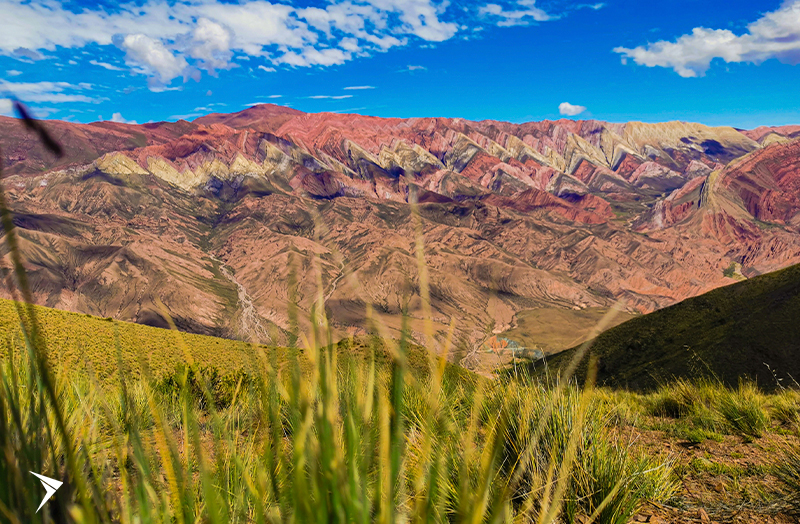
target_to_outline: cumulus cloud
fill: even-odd
[[[639,65],[671,68],[682,77],[702,77],[708,70],[713,59],[720,58],[729,63],[740,63],[745,62],[759,64],[766,60],[774,58],[784,63],[795,65],[800,63],[800,0],[791,0],[786,2],[777,10],[769,13],[747,26],[747,30],[744,34],[738,35],[728,29],[712,29],[701,27],[694,28],[690,34],[682,35],[674,41],[661,41],[633,48],[618,47],[613,50],[622,55],[624,61],[630,59]]]
[[[532,22],[541,22],[550,20],[553,18],[543,10],[535,6],[535,0],[518,0],[515,5],[511,5],[505,6],[495,3],[488,4],[478,9],[480,14],[495,21],[496,25],[501,26],[507,26],[526,25]]]
[[[173,54],[161,41],[149,37],[143,34],[132,34],[124,37],[121,42],[121,47],[126,50],[126,60],[137,72],[155,77],[164,84],[168,84],[173,79],[185,74],[189,65],[183,56]]]
[[[259,65],[257,69],[262,70],[266,72],[275,72],[276,70],[276,69],[272,67],[268,67],[263,65]]]
[[[6,70],[6,75],[11,77],[16,76],[18,76],[22,74],[22,72],[17,70]]]
[[[231,48],[231,32],[221,25],[206,18],[200,18],[192,33],[192,40],[187,53],[191,57],[198,60],[198,66],[213,74],[218,69],[224,69],[231,66],[230,61],[233,55]]]
[[[583,106],[578,105],[574,105],[567,102],[562,102],[559,106],[559,114],[567,116],[576,116],[584,112],[587,108]]]
[[[125,52],[125,64],[135,72],[150,76],[150,89],[161,90],[176,78],[199,78],[201,69],[213,75],[218,70],[233,67],[234,57],[261,57],[273,65],[282,64],[295,67],[328,66],[341,64],[354,58],[408,44],[413,39],[432,42],[444,41],[457,35],[460,25],[449,19],[454,16],[448,0],[333,0],[320,7],[299,8],[276,0],[243,0],[233,3],[217,0],[188,0],[177,2],[136,1],[113,6],[76,9],[63,0],[0,0],[0,54],[27,61],[44,59],[43,52],[61,49],[81,49],[91,45],[102,47],[115,45]],[[94,50],[93,65],[110,69],[118,66],[103,60]]]
[[[138,123],[134,120],[128,120],[123,117],[120,112],[115,112],[112,116],[111,120],[112,122],[123,123],[132,124],[136,124]]]
[[[444,2],[435,4],[429,0],[370,0],[370,4],[376,7],[383,12],[396,13],[402,24],[397,30],[402,33],[412,34],[424,40],[437,42],[447,40],[457,33],[459,27],[456,23],[440,21],[439,17],[444,11],[448,3]]]

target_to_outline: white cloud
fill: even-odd
[[[342,89],[347,90],[368,90],[375,89],[375,87],[373,86],[348,86],[350,87],[345,87]]]
[[[13,103],[11,99],[5,98],[0,98],[0,115],[7,116],[14,116]]]
[[[418,65],[408,65],[407,67],[398,71],[399,72],[406,72],[421,71],[425,71],[428,69],[424,66]]]
[[[406,34],[412,34],[424,40],[437,42],[447,40],[455,35],[458,30],[458,24],[450,22],[442,22],[439,17],[447,7],[448,2],[435,4],[429,0],[369,0],[369,3],[384,12],[396,13],[402,24],[397,31]]]
[[[531,21],[540,22],[551,20],[553,17],[541,9],[535,6],[535,0],[518,0],[515,5],[507,7],[494,3],[483,6],[478,10],[479,14],[494,20],[497,26],[507,26],[528,25]]]
[[[171,87],[160,84],[155,78],[148,79],[148,87],[150,91],[158,93],[164,92],[175,91],[180,91],[184,90],[182,86],[177,86]]]
[[[259,65],[257,69],[262,70],[266,72],[276,72],[276,69],[272,67],[268,67],[263,65]]]
[[[559,106],[559,113],[562,115],[571,116],[575,116],[580,114],[584,112],[587,108],[583,106],[578,105],[574,105],[567,102],[562,102]]]
[[[200,18],[192,34],[192,42],[187,54],[199,61],[199,67],[212,73],[218,69],[223,69],[233,66],[230,63],[233,53],[231,49],[231,32],[219,24],[206,18]]]
[[[112,122],[123,123],[132,124],[136,124],[138,123],[134,120],[128,120],[124,118],[123,117],[120,112],[115,112],[117,113],[113,113],[111,120]]]
[[[125,63],[135,72],[150,76],[150,89],[161,90],[178,77],[199,79],[201,69],[213,74],[218,70],[233,67],[234,58],[259,57],[268,60],[272,65],[283,64],[299,67],[338,65],[358,57],[406,45],[414,39],[436,43],[452,38],[459,32],[461,25],[449,19],[464,15],[447,0],[332,0],[321,7],[299,8],[277,0],[241,0],[237,3],[220,0],[183,0],[175,2],[158,2],[154,0],[139,0],[108,7],[66,8],[66,0],[0,0],[0,54],[26,61],[43,59],[42,51],[55,51],[60,48],[82,50],[91,45],[100,47],[116,45],[126,52]],[[116,67],[93,48],[90,63],[107,69]],[[538,12],[531,0],[519,0],[526,11]]]
[[[11,82],[0,80],[0,91],[15,96],[24,103],[39,103],[43,102],[52,103],[77,102],[92,103],[98,103],[106,99],[96,97],[92,97],[79,93],[91,90],[92,86],[85,83],[73,84],[65,82],[39,82],[31,83]]]
[[[120,67],[118,67],[108,63],[102,62],[95,60],[90,60],[89,63],[106,69],[108,70],[117,71],[124,71],[124,69]]]
[[[64,103],[98,103],[108,99],[97,97],[91,97],[81,93],[92,90],[92,85],[85,83],[73,84],[65,82],[42,82],[28,83],[0,80],[0,115],[14,116],[12,97],[15,97],[27,105],[43,103],[55,104]],[[35,116],[46,117],[60,110],[56,107],[29,107]]]
[[[163,84],[168,84],[172,79],[184,75],[189,66],[186,60],[181,56],[174,54],[161,42],[142,34],[132,34],[124,37],[120,45],[126,50],[126,61],[133,67],[136,72],[157,77]],[[150,87],[158,87],[156,84]]]
[[[192,119],[203,115],[203,113],[196,112],[192,112],[192,113],[180,115],[173,115],[168,118],[171,120],[190,120]]]
[[[332,111],[329,112],[333,113],[347,113],[362,110],[367,109],[367,107],[356,107],[354,108],[350,108]]]
[[[18,76],[22,74],[22,72],[17,70],[7,70],[6,73],[6,75],[11,77],[15,76]]]
[[[349,61],[352,57],[351,53],[338,49],[330,48],[319,50],[312,47],[307,47],[297,52],[293,51],[289,51],[277,59],[277,62],[298,67],[304,67],[316,65],[327,66],[344,64],[342,63]]]
[[[312,99],[329,99],[338,100],[351,98],[354,96],[352,95],[339,95],[335,96],[327,95],[316,95],[312,96],[308,96],[307,98]]]
[[[683,35],[674,41],[660,41],[650,44],[633,48],[617,47],[614,51],[640,65],[671,68],[682,77],[696,77],[705,75],[715,57],[730,63],[746,62],[758,64],[772,58],[791,65],[800,64],[800,0],[788,0],[777,10],[766,14],[748,26],[744,34],[738,35],[727,29],[710,29],[702,27],[694,28],[690,34]]]

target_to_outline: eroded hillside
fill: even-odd
[[[404,308],[414,317],[413,334],[420,342],[423,330],[415,242],[418,229],[409,201],[417,201],[430,278],[434,328],[443,335],[453,322],[458,339],[454,359],[473,351],[488,334],[513,328],[518,312],[551,307],[567,311],[610,306],[620,299],[630,313],[646,313],[738,280],[800,262],[797,195],[799,150],[788,129],[741,131],[683,123],[648,124],[560,121],[519,124],[453,119],[386,119],[353,115],[309,114],[264,104],[233,115],[213,114],[190,123],[131,125],[52,123],[55,136],[67,143],[67,157],[58,164],[37,149],[14,120],[3,119],[3,153],[12,176],[5,180],[37,299],[42,305],[164,326],[164,309],[186,330],[270,342],[283,342],[289,323],[290,272],[297,273],[300,318],[308,318],[319,283],[337,336],[373,330],[365,315],[367,306],[396,334]]]

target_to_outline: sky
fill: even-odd
[[[82,122],[109,120],[138,123],[195,118],[213,112],[236,112],[258,103],[275,103],[308,112],[342,112],[387,117],[457,117],[472,120],[490,119],[517,122],[563,118],[653,122],[680,120],[747,128],[800,123],[800,0],[587,0],[304,0],[213,0],[112,2],[107,0],[0,0],[0,114],[12,115],[11,97],[23,100],[37,117]]]

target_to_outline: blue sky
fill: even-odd
[[[723,1],[719,0],[605,0],[601,3],[558,0],[477,0],[468,2],[429,0],[345,0],[284,2],[260,0],[115,3],[48,0],[0,1],[0,113],[9,115],[11,94],[28,103],[37,116],[83,122],[114,119],[140,122],[194,118],[210,112],[235,112],[255,103],[275,103],[310,112],[335,111],[390,117],[437,116],[522,121],[562,118],[593,118],[615,122],[683,120],[743,128],[800,122],[800,16],[800,0]]]

